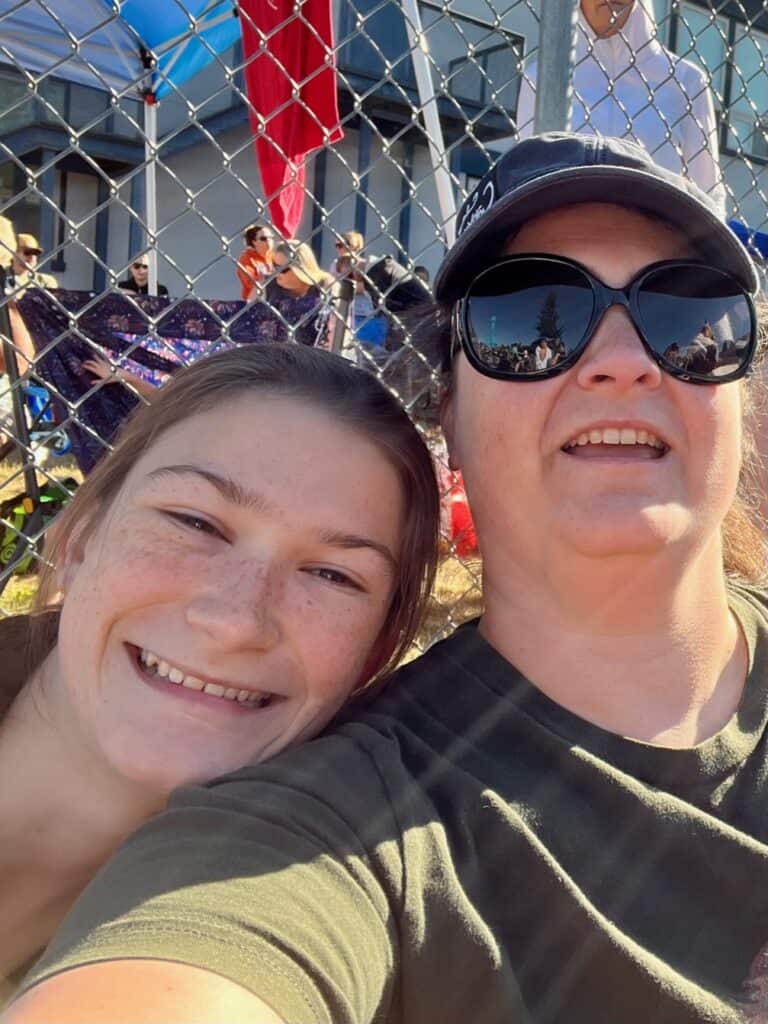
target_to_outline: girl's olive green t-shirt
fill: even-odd
[[[750,669],[740,707],[721,732],[693,749],[674,750],[648,745],[601,730],[549,700],[486,643],[472,623],[401,671],[386,689],[315,741],[270,762],[173,795],[169,809],[130,839],[89,888],[28,980],[30,984],[74,966],[112,958],[156,957],[208,968],[255,992],[292,1024],[469,1024],[676,1024],[742,1021],[768,988],[768,761],[766,754],[768,627],[764,594],[734,587],[730,600],[749,644]]]

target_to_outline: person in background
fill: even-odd
[[[121,383],[128,386],[148,401],[154,400],[159,392],[157,387],[123,367],[118,366],[103,356],[94,353],[91,357],[82,361],[82,367],[93,375],[95,381],[101,380],[108,384],[116,384]]]
[[[54,289],[58,287],[57,279],[52,275],[41,272],[38,268],[39,261],[43,251],[38,241],[34,235],[27,233],[19,233],[13,259],[12,270],[16,285],[15,298],[20,299],[27,287],[34,286]]]
[[[336,302],[337,280],[321,269],[310,246],[294,238],[276,245],[272,260],[274,276],[267,286],[264,299],[279,315],[273,326],[280,336],[287,334],[290,339],[302,344],[331,350],[337,319],[334,312]]]
[[[414,276],[418,278],[428,287],[430,286],[430,274],[428,268],[423,265],[415,265],[413,272]]]
[[[342,233],[335,243],[336,258],[331,267],[331,272],[337,279],[351,279],[353,294],[349,312],[349,332],[352,337],[356,336],[358,331],[366,325],[375,314],[374,304],[364,285],[362,274],[366,264],[366,259],[363,252],[365,242],[362,234],[354,230],[349,230]],[[354,357],[354,346],[347,342],[345,354],[348,358]]]
[[[128,276],[123,280],[119,282],[117,287],[122,290],[141,295],[148,295],[149,265],[147,253],[138,257],[131,263]],[[157,291],[158,296],[168,297],[168,288],[163,284],[158,282]]]
[[[386,318],[386,332],[382,343],[386,351],[393,352],[401,348],[405,335],[403,315],[431,301],[432,296],[428,287],[421,278],[390,256],[370,259],[362,275],[363,283],[377,311]]]
[[[237,275],[241,288],[241,299],[251,301],[263,298],[264,288],[272,272],[272,256],[275,239],[274,231],[262,222],[247,226],[243,236],[246,247],[237,263]]]
[[[724,215],[726,195],[719,163],[717,123],[707,74],[700,66],[667,50],[659,41],[650,0],[619,0],[615,4],[599,0],[580,0],[573,82],[574,92],[570,127],[579,133],[628,138],[644,146],[655,162],[694,181],[716,204],[720,213]],[[517,115],[518,138],[523,139],[533,135],[537,66],[535,61],[527,67],[521,83]],[[501,151],[505,148],[494,143],[493,149]]]

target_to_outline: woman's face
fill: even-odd
[[[137,286],[143,288],[148,284],[149,268],[148,258],[144,256],[134,261],[131,266],[131,274]]]
[[[182,783],[206,780],[315,736],[358,684],[368,679],[397,578],[405,512],[403,494],[395,469],[377,446],[308,402],[257,393],[188,419],[162,436],[135,465],[116,499],[80,552],[68,551],[64,576],[65,597],[54,664],[82,741],[116,773],[163,793]]]
[[[656,553],[667,558],[719,542],[721,523],[734,498],[739,472],[741,440],[741,393],[739,383],[712,386],[687,384],[662,371],[645,351],[624,308],[608,309],[578,364],[559,376],[543,381],[519,382],[491,380],[472,369],[462,354],[456,363],[454,392],[445,419],[454,463],[462,469],[483,550],[511,564],[525,565],[539,575],[551,561],[576,553],[593,558]],[[658,260],[695,257],[676,231],[627,209],[603,204],[582,204],[557,210],[529,221],[506,248],[505,253],[551,253],[579,260],[609,286],[622,287],[645,266]],[[624,429],[637,439],[651,433],[664,444],[662,449],[623,439]],[[612,444],[601,434],[602,445],[591,441],[593,431],[615,431],[623,444]]]
[[[263,228],[258,231],[252,244],[252,246],[261,258],[264,259],[271,253],[274,243],[274,235],[268,228]]]
[[[310,286],[296,274],[290,265],[290,260],[282,253],[277,253],[273,258],[273,268],[276,274],[276,280],[281,287],[288,292],[299,296],[303,295],[309,290]]]

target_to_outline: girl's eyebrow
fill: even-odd
[[[237,506],[261,513],[275,512],[275,506],[264,496],[243,486],[231,478],[219,474],[209,469],[191,464],[180,464],[157,468],[148,474],[146,480],[151,481],[166,475],[179,476],[193,475],[203,479],[211,485],[228,501]],[[388,546],[371,538],[351,533],[320,529],[318,533],[319,540],[324,544],[345,549],[367,548],[379,554],[388,564],[394,572],[399,568],[398,561]]]
[[[225,499],[233,504],[259,512],[265,512],[274,511],[273,506],[264,496],[245,488],[235,480],[221,475],[211,470],[190,464],[181,464],[161,467],[152,471],[147,477],[148,481],[167,475],[181,476],[194,475],[200,477],[216,488]]]

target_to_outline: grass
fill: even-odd
[[[0,594],[0,617],[25,613],[30,610],[37,590],[38,579],[35,571],[21,575],[13,575]],[[21,463],[17,460],[10,458],[0,464],[0,503],[24,493],[26,489]],[[57,479],[74,478],[81,482],[82,476],[74,460],[65,458],[52,458],[46,463],[44,472],[37,471],[38,484],[42,486],[52,478]]]

